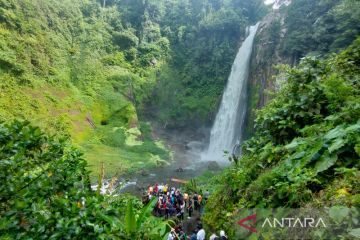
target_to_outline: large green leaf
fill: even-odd
[[[290,156],[288,158],[286,162],[286,166],[292,169],[290,170],[292,171],[296,169],[296,168],[300,169],[307,165],[310,162],[315,160],[320,156],[319,152],[323,146],[323,142],[316,139],[307,139],[308,143],[306,144],[309,146],[304,146],[308,149],[304,149],[304,147],[298,147],[294,153]]]
[[[306,141],[304,139],[300,138],[297,138],[295,139],[290,143],[285,146],[286,149],[290,150],[294,150],[305,143]]]
[[[355,228],[357,229],[353,229],[348,233],[352,236],[358,238],[360,238],[360,228]]]
[[[318,173],[326,170],[335,164],[338,158],[336,154],[330,154],[327,150],[320,158],[317,162],[315,166],[315,170],[317,174]]]
[[[345,145],[346,144],[346,140],[343,138],[337,138],[331,145],[328,149],[329,152],[331,153],[339,149]]]
[[[331,130],[324,136],[325,140],[331,140],[335,138],[338,138],[344,136],[345,132],[343,126],[340,125],[335,128]]]
[[[129,234],[133,234],[136,230],[136,220],[135,213],[133,209],[133,202],[131,201],[128,202],[126,213],[125,216],[125,231]]]
[[[152,210],[153,210],[157,200],[157,198],[153,198],[141,211],[141,212],[136,222],[137,224],[137,229],[139,229],[143,223],[146,218],[146,217],[150,215]]]
[[[304,166],[308,164],[308,163],[318,159],[320,157],[320,153],[318,152],[322,149],[323,145],[323,142],[319,140],[319,141],[312,143],[310,142],[309,144],[311,147],[307,149],[305,156],[301,159],[301,166]]]
[[[350,213],[350,209],[346,207],[342,206],[334,206],[329,209],[329,215],[335,222],[339,223],[343,221],[349,214]]]
[[[99,217],[101,218],[105,221],[110,224],[110,226],[114,229],[120,229],[124,228],[124,226],[122,222],[117,218],[112,216],[108,216],[104,214],[100,213],[98,213]]]
[[[357,122],[359,123],[350,126],[345,129],[346,133],[359,132],[360,130],[360,122]]]

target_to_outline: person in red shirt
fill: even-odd
[[[155,184],[154,188],[154,192],[156,196],[158,192],[158,184]]]

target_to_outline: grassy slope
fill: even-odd
[[[98,171],[100,162],[104,162],[107,174],[111,175],[117,172],[130,169],[134,170],[155,165],[170,157],[169,152],[140,131],[140,125],[135,107],[129,95],[129,82],[140,88],[144,82],[151,82],[152,69],[147,69],[141,78],[133,73],[134,69],[125,62],[123,54],[112,44],[111,27],[100,18],[103,13],[94,0],[83,3],[79,1],[10,1],[1,0],[0,49],[0,121],[10,121],[16,118],[28,120],[53,134],[66,135],[79,147],[83,150],[94,174]]]

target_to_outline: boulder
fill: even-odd
[[[210,161],[208,164],[207,168],[209,169],[207,170],[214,171],[219,171],[221,169],[219,165],[216,161]]]

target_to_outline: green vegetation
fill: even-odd
[[[360,37],[351,46],[344,51],[325,60],[319,60],[315,58],[305,58],[297,68],[284,67],[287,79],[276,96],[268,105],[258,112],[255,135],[244,144],[242,157],[239,163],[226,170],[214,180],[215,192],[210,198],[206,208],[205,221],[211,228],[218,229],[224,228],[234,235],[233,219],[237,209],[245,208],[310,207],[314,208],[338,205],[360,207],[360,190],[358,182],[360,175],[360,136],[360,107],[359,103],[360,95],[360,85],[359,81],[360,67]]]
[[[151,212],[155,203],[153,202],[144,207],[138,199],[128,196],[103,196],[90,189],[89,173],[86,169],[86,161],[81,158],[81,153],[63,139],[57,140],[43,134],[39,128],[30,126],[27,122],[15,122],[10,125],[0,124],[0,179],[1,183],[0,192],[0,239],[130,239],[161,239],[169,229],[169,223],[151,216]]]
[[[204,0],[188,1],[171,1],[164,8],[160,3],[157,7],[167,14],[159,17],[159,23],[166,37],[170,40],[172,48],[171,59],[164,71],[160,73],[154,99],[149,103],[150,107],[154,106],[158,107],[151,113],[157,115],[159,120],[166,126],[175,128],[192,126],[196,127],[211,123],[216,113],[227,78],[230,72],[233,61],[237,51],[240,39],[244,38],[246,26],[253,24],[266,12],[261,0],[248,1],[230,0],[224,1]]]
[[[352,0],[321,0],[317,1],[305,0],[298,0],[285,9],[285,26],[288,30],[286,33],[282,48],[282,52],[283,56],[291,57],[295,61],[309,54],[316,55],[325,55],[331,52],[337,51],[350,45],[360,33],[360,2]]]
[[[245,134],[247,138],[254,133],[254,129],[255,111],[266,104],[269,99],[274,97],[268,90],[277,89],[278,81],[282,81],[283,76],[277,75],[279,72],[276,65],[284,63],[294,66],[298,64],[304,56],[313,56],[323,58],[329,57],[332,53],[337,53],[351,44],[360,35],[360,10],[360,2],[352,0],[320,0],[316,1],[306,0],[295,0],[287,7],[283,6],[280,10],[269,13],[263,20],[255,40],[251,67],[249,93],[249,102]]]
[[[141,169],[169,164],[172,159],[172,152],[156,135],[148,119],[154,120],[165,128],[192,129],[212,124],[236,52],[248,26],[262,19],[269,10],[258,0],[0,0],[0,239],[163,239],[172,223],[150,216],[154,201],[144,207],[137,198],[130,196],[102,196],[99,191],[91,191],[90,186],[99,173],[102,162],[105,169],[106,178],[125,173],[136,173]],[[360,101],[360,2],[352,0],[297,0],[272,15],[275,19],[268,28],[261,26],[258,31],[266,38],[257,37],[255,44],[266,49],[254,70],[261,71],[277,61],[283,60],[295,66],[279,66],[280,76],[284,81],[278,86],[272,82],[274,78],[255,80],[248,98],[252,114],[268,85],[274,89],[272,101],[256,112],[255,132],[244,145],[241,159],[215,177],[209,172],[185,185],[186,190],[203,192],[209,188],[212,194],[207,203],[203,220],[211,230],[225,229],[230,237],[238,236],[233,227],[239,209],[249,208],[308,207],[316,208],[329,207],[330,218],[337,221],[351,217],[344,207],[360,207]],[[359,229],[349,229],[345,238],[358,235]],[[321,232],[319,238],[332,237]],[[246,132],[252,134],[251,123]]]
[[[151,93],[151,86],[155,84],[155,76],[169,49],[166,40],[152,38],[152,45],[145,41],[139,42],[131,27],[123,27],[127,22],[121,23],[120,14],[115,7],[102,8],[94,1],[8,1],[2,0],[0,4],[1,19],[0,30],[1,39],[0,56],[0,105],[0,120],[9,121],[20,118],[30,121],[51,133],[63,136],[70,136],[74,143],[86,152],[85,156],[89,163],[94,177],[100,168],[100,161],[105,163],[106,173],[110,175],[130,169],[134,170],[150,166],[155,166],[170,160],[170,152],[142,132],[138,116],[144,98]],[[150,64],[156,60],[156,66]]]
[[[256,20],[265,11],[260,0],[245,2],[236,0],[220,1],[207,0],[195,1],[130,1],[124,0],[106,1],[105,7],[94,0],[84,1],[10,1],[0,0],[1,22],[0,29],[1,41],[0,56],[1,100],[0,120],[9,121],[20,118],[29,121],[54,134],[70,136],[74,143],[84,151],[94,177],[98,171],[100,162],[104,162],[108,176],[120,172],[164,164],[171,159],[171,154],[153,139],[149,138],[145,141],[140,125],[145,116],[154,117],[166,126],[176,127],[199,126],[210,122],[217,108],[224,85],[230,70],[240,37],[244,35],[245,27]],[[138,141],[137,146],[128,145],[129,141]]]

